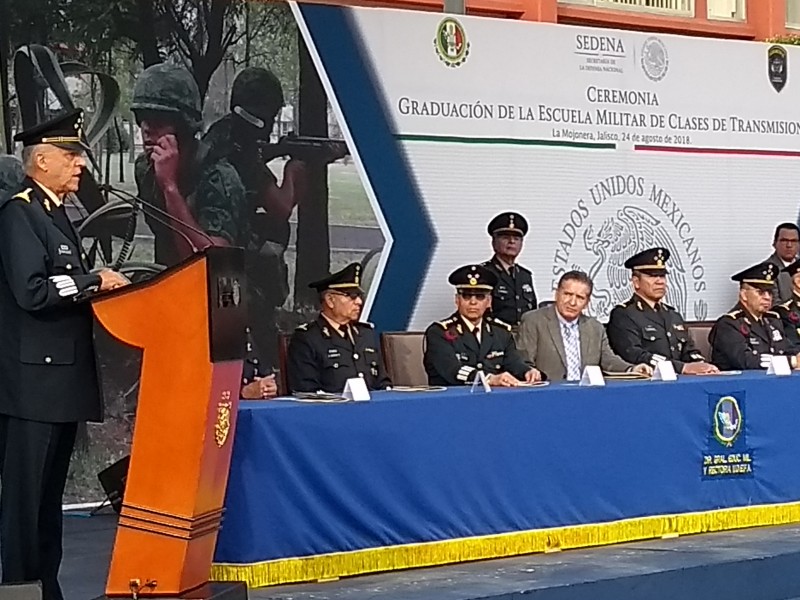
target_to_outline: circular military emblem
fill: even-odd
[[[743,421],[738,402],[734,396],[724,396],[717,402],[714,413],[714,434],[716,439],[722,444],[726,446],[731,446],[741,432]]]
[[[641,64],[644,74],[652,81],[656,82],[662,80],[667,73],[669,64],[668,54],[665,46],[661,40],[655,37],[649,37],[645,41],[642,47],[641,58]]]
[[[438,26],[434,43],[435,48],[440,60],[450,67],[457,67],[464,63],[469,54],[470,45],[467,40],[464,28],[456,19],[449,17],[442,20]]]

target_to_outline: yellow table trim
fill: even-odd
[[[800,502],[731,508],[700,512],[644,517],[610,522],[553,528],[367,549],[294,558],[286,558],[249,564],[212,564],[212,581],[246,581],[251,588],[282,584],[313,581],[385,571],[431,566],[557,550],[598,546],[660,537],[715,532],[749,527],[779,525],[800,522]]]

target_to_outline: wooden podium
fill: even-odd
[[[108,597],[174,596],[198,598],[218,594],[207,584],[222,514],[236,421],[245,344],[246,324],[244,262],[243,249],[212,247],[147,281],[92,298],[95,316],[110,334],[127,344],[143,349],[142,369],[130,464],[106,589]],[[239,594],[223,593],[224,597],[247,597],[246,587],[241,585]]]

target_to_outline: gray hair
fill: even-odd
[[[22,162],[25,173],[30,175],[33,169],[35,157],[41,149],[39,144],[28,146],[23,147],[22,152]]]
[[[568,281],[576,281],[585,284],[589,290],[589,294],[591,294],[593,290],[593,282],[589,275],[582,271],[576,270],[566,272],[562,275],[558,283],[558,288],[560,288]]]

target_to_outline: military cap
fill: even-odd
[[[309,287],[321,292],[328,290],[353,291],[361,291],[361,265],[358,263],[351,263],[341,270],[321,280],[310,283]]]
[[[83,109],[77,108],[61,114],[46,122],[37,125],[19,133],[14,137],[14,141],[21,142],[26,147],[41,144],[51,144],[66,150],[77,152],[84,152],[90,150],[83,131],[84,119]]]
[[[667,273],[666,264],[670,257],[670,253],[668,249],[661,247],[653,247],[636,254],[627,259],[624,264],[625,268],[630,269],[652,275],[662,275]]]
[[[746,283],[758,288],[772,288],[775,284],[779,272],[777,266],[770,262],[763,262],[752,266],[732,276],[731,279],[740,283]]]
[[[791,276],[794,276],[800,269],[800,260],[797,260],[785,267],[782,271],[787,273]]]
[[[458,268],[450,274],[448,281],[457,288],[458,291],[472,290],[483,291],[491,291],[497,283],[497,276],[489,269],[481,265],[467,265]]]
[[[521,214],[514,212],[504,212],[494,217],[489,223],[487,229],[488,233],[492,236],[497,234],[506,233],[516,233],[522,236],[527,234],[529,227],[526,219]]]

